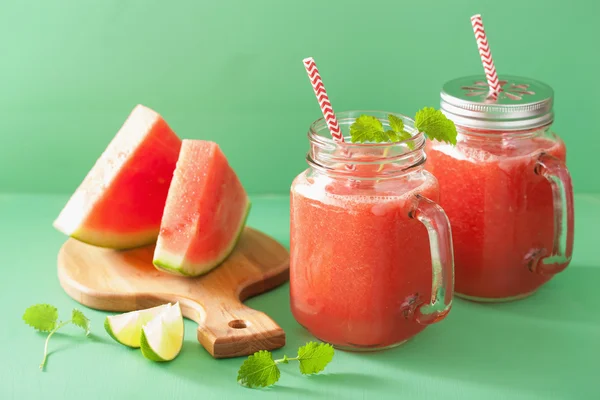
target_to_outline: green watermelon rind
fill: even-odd
[[[81,229],[69,235],[72,238],[78,241],[92,246],[116,250],[128,250],[151,245],[156,243],[158,235],[158,229],[153,229],[141,235],[134,233],[130,235],[123,235],[115,240],[115,233],[93,233],[90,231],[85,229]]]
[[[190,277],[195,277],[205,275],[223,263],[231,254],[234,250],[241,237],[247,222],[250,213],[251,205],[250,199],[248,200],[244,217],[238,229],[235,237],[232,241],[230,247],[220,254],[220,257],[214,262],[208,262],[201,267],[201,272],[195,273],[188,273],[185,269],[185,267],[175,267],[164,261],[159,258],[153,260],[154,266],[158,269],[173,274]]]

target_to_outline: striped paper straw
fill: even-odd
[[[490,91],[495,95],[499,93],[501,89],[489,45],[482,21],[481,15],[478,14],[471,17],[471,21],[481,59]]]
[[[316,64],[313,58],[310,57],[303,60],[303,63],[307,72],[320,107],[325,120],[333,139],[340,142],[344,142],[344,138],[342,134],[336,117],[334,113]]]

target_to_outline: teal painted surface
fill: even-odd
[[[545,81],[556,89],[557,131],[567,142],[569,163],[577,192],[600,192],[600,180],[589,166],[600,150],[600,138],[593,118],[600,108],[600,86],[596,75],[600,67],[598,51],[600,1],[586,0],[559,1],[535,0],[482,1],[478,0],[387,1],[295,0],[162,1],[154,0],[67,0],[2,2],[0,9],[1,94],[0,99],[0,192],[72,192],[133,108],[139,102],[158,110],[182,137],[218,140],[250,193],[286,193],[294,176],[305,167],[306,129],[320,114],[301,62],[308,55],[316,58],[335,110],[376,109],[412,114],[424,105],[437,106],[439,89],[445,80],[482,71],[468,17],[481,12],[499,73],[521,74]]]
[[[442,399],[446,400],[599,399],[600,391],[597,376],[600,330],[600,299],[597,288],[600,277],[600,256],[597,250],[597,231],[600,224],[600,195],[576,195],[576,251],[571,266],[532,297],[518,302],[494,305],[475,304],[457,299],[447,319],[429,328],[403,346],[389,351],[366,354],[338,352],[324,374],[311,377],[301,377],[295,364],[283,365],[279,385],[266,390],[248,390],[237,385],[236,374],[242,359],[215,360],[197,343],[194,324],[187,320],[183,352],[172,363],[156,364],[145,360],[139,352],[121,346],[111,340],[101,326],[107,313],[82,308],[91,319],[93,337],[85,340],[77,329],[70,328],[52,338],[46,372],[37,370],[43,352],[44,336],[36,333],[21,321],[22,312],[31,304],[45,302],[57,305],[63,316],[79,305],[63,292],[56,277],[56,255],[65,238],[51,228],[51,222],[66,200],[66,196],[26,196],[0,195],[0,241],[2,245],[3,273],[0,282],[0,303],[6,307],[0,329],[0,399],[8,399],[220,399],[287,399],[310,398],[337,399]],[[250,306],[269,313],[287,332],[287,345],[276,352],[277,356],[294,353],[298,346],[314,339],[294,321],[289,308],[289,286],[284,286],[247,302]],[[255,197],[249,223],[289,246],[288,197]]]

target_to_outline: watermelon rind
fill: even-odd
[[[84,243],[98,247],[107,248],[117,250],[126,250],[150,245],[156,242],[156,239],[158,235],[158,229],[153,229],[149,231],[127,234],[119,234],[112,232],[103,232],[81,229],[69,234],[70,237]]]
[[[226,260],[234,250],[244,230],[251,208],[251,202],[248,200],[246,204],[246,209],[244,217],[243,217],[235,235],[229,246],[214,259],[203,264],[192,264],[186,263],[184,259],[181,265],[177,265],[181,257],[176,255],[173,255],[164,250],[160,249],[157,256],[153,261],[154,266],[158,269],[173,274],[184,276],[192,277],[204,275],[216,268]]]

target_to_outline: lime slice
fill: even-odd
[[[142,354],[147,358],[154,361],[169,361],[174,359],[180,352],[183,344],[184,334],[184,326],[183,319],[179,303],[172,305],[169,304],[167,308],[142,327],[140,342]]]
[[[140,339],[142,326],[151,320],[167,308],[168,304],[165,304],[157,307],[125,313],[123,314],[106,317],[104,325],[106,331],[113,339],[122,344],[131,347],[136,348],[140,348]]]

